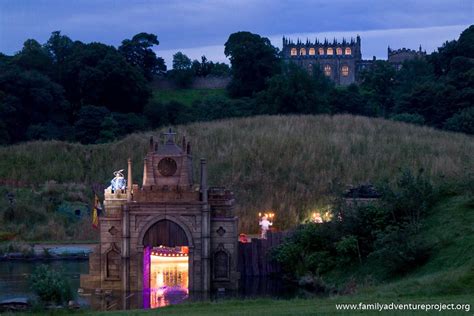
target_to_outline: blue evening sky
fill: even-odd
[[[227,61],[223,53],[223,45],[230,34],[237,31],[250,31],[270,38],[274,46],[281,47],[282,35],[295,39],[338,38],[361,35],[363,58],[386,58],[388,44],[393,48],[416,48],[420,45],[430,53],[445,41],[457,38],[462,30],[474,23],[474,0],[359,0],[293,0],[204,0],[200,1],[184,0],[171,1],[147,0],[0,0],[0,53],[12,54],[20,50],[24,41],[29,38],[33,38],[44,44],[52,31],[60,30],[74,40],[86,42],[96,41],[118,46],[122,40],[140,32],[156,33],[161,44],[155,49],[158,55],[164,57],[170,68],[172,55],[180,50],[192,58],[198,58],[203,54],[213,61]]]

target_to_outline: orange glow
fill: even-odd
[[[313,212],[312,217],[312,221],[316,223],[322,223],[323,221],[320,213],[318,212]]]
[[[275,216],[275,213],[273,211],[269,210],[270,211],[266,211],[263,213],[259,212],[258,215],[259,218],[265,217],[270,220],[273,220]]]

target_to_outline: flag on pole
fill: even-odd
[[[98,196],[95,194],[94,204],[92,216],[92,226],[97,229],[98,229],[99,225],[99,215],[101,215],[102,209]]]

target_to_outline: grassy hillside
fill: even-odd
[[[200,101],[206,97],[213,96],[226,96],[226,89],[188,89],[166,90],[161,90],[155,89],[153,93],[153,98],[156,100],[164,103],[172,101],[176,101],[184,104],[190,106],[196,101]]]
[[[442,177],[449,180],[462,178],[474,169],[474,139],[467,135],[443,132],[429,128],[372,118],[339,115],[335,116],[265,116],[194,124],[176,127],[179,137],[184,134],[191,140],[196,169],[200,157],[208,158],[210,185],[225,185],[233,189],[238,199],[237,212],[241,219],[241,231],[256,231],[256,212],[271,208],[275,210],[277,227],[282,229],[294,225],[308,217],[313,210],[328,205],[328,195],[338,183],[345,185],[372,182],[391,177],[402,168],[422,168],[436,181]],[[126,168],[127,157],[133,158],[134,182],[141,183],[143,160],[150,134],[158,137],[160,131],[134,134],[114,143],[86,146],[55,141],[35,142],[0,148],[0,181],[20,180],[22,185],[39,185],[54,179],[58,184],[73,183],[78,184],[78,190],[87,194],[90,183],[108,183],[114,170]],[[67,191],[75,187],[69,184]]]
[[[409,296],[420,295],[431,296],[448,295],[463,295],[471,294],[474,289],[474,246],[474,203],[474,196],[454,196],[442,200],[432,211],[428,218],[423,223],[423,235],[433,246],[432,253],[427,263],[409,275],[403,278],[376,288],[376,292],[381,296],[393,294]]]

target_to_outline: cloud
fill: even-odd
[[[353,33],[358,29],[361,34],[367,30],[420,29],[448,25],[466,25],[472,22],[474,11],[473,0],[358,0],[224,0],[103,0],[99,1],[81,0],[68,1],[60,0],[36,0],[4,1],[0,0],[0,51],[9,54],[21,49],[22,43],[28,38],[34,38],[42,42],[47,39],[52,31],[59,30],[73,39],[85,42],[97,41],[117,46],[122,40],[140,32],[148,32],[157,34],[160,41],[160,50],[173,50],[201,47],[211,55],[212,47],[223,44],[230,33],[245,30],[268,36],[284,34],[302,33],[315,34],[314,31],[329,33],[346,32]],[[212,52],[222,60],[222,56]],[[279,38],[275,43],[279,45]]]

